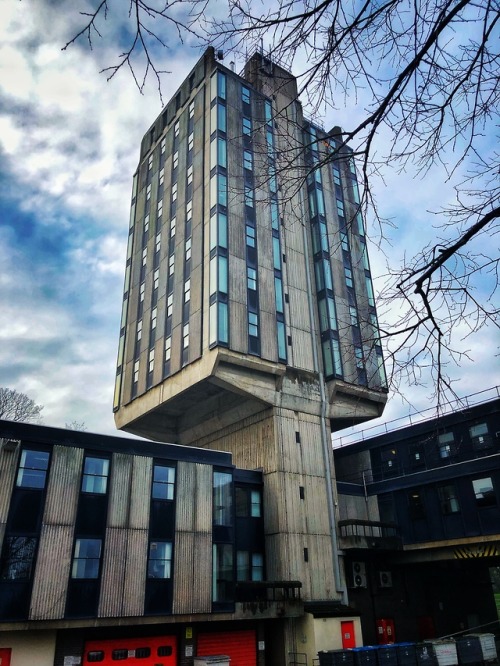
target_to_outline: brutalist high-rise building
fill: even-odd
[[[152,439],[232,452],[236,466],[264,471],[265,578],[270,581],[300,581],[307,614],[300,620],[280,619],[285,652],[314,652],[314,608],[321,608],[321,621],[337,616],[348,601],[336,535],[336,491],[331,446],[331,431],[381,415],[386,399],[386,384],[355,168],[350,148],[343,146],[340,128],[328,133],[304,118],[294,76],[258,52],[247,61],[243,75],[237,75],[208,49],[142,140],[139,168],[134,176],[114,410],[118,428]],[[213,543],[213,575],[237,576],[237,553],[231,552],[231,530],[228,524],[226,550]]]

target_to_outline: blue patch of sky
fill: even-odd
[[[46,210],[39,213],[51,221],[40,221],[38,212],[24,209],[21,197],[24,192],[28,196],[33,193],[20,188],[14,178],[0,169],[0,207],[1,213],[0,224],[4,231],[4,236],[13,253],[22,258],[23,265],[18,268],[29,272],[33,279],[37,281],[40,292],[48,298],[57,297],[59,303],[74,303],[75,299],[82,301],[85,297],[85,291],[78,288],[78,282],[85,277],[77,274],[72,252],[87,240],[93,240],[99,232],[94,221],[82,217],[70,216],[57,206],[57,201],[47,201],[47,207],[52,207],[51,211]],[[15,191],[20,197],[11,196]]]

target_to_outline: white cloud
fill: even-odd
[[[82,26],[79,11],[90,8],[88,3],[38,3],[31,0],[3,0],[0,33],[0,137],[6,173],[14,187],[9,194],[22,210],[36,215],[36,236],[41,244],[55,230],[65,242],[64,257],[57,264],[30,266],[30,257],[17,248],[12,235],[2,234],[0,252],[0,297],[3,319],[10,323],[0,330],[0,363],[3,385],[11,383],[44,405],[45,423],[60,425],[73,420],[85,421],[90,430],[113,432],[111,409],[132,176],[136,168],[141,137],[162,108],[154,85],[147,86],[144,95],[139,94],[129,73],[122,71],[109,83],[99,70],[115,62],[118,49],[105,39],[118,33],[122,26],[111,21],[103,25],[103,40],[93,52],[78,43],[62,53],[61,46]],[[443,188],[443,177],[416,181],[414,174],[388,174],[386,185],[377,180],[376,187],[382,214],[395,217],[399,232],[390,232],[394,247],[387,252],[393,261],[435,233],[426,210],[450,201],[451,191]],[[192,48],[167,51],[165,68],[173,73],[164,79],[164,97],[168,100],[194,64],[196,56]],[[482,347],[475,353],[476,365],[467,365],[463,387],[474,391],[484,379],[479,368],[491,366],[491,340],[479,337]],[[329,111],[324,125],[353,123],[362,113],[362,96],[354,108]],[[385,259],[372,252],[371,263],[374,274],[385,269]],[[424,393],[412,390],[408,397],[417,405],[426,405]],[[401,409],[396,400],[386,411],[389,418]],[[382,136],[377,150],[383,154],[386,137]],[[233,56],[226,53],[226,65]],[[27,249],[31,238],[24,239]]]

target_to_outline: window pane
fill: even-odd
[[[72,570],[72,578],[77,579],[97,579],[99,572],[99,567],[101,548],[101,539],[76,539]]]
[[[227,166],[226,153],[226,140],[219,137],[218,142],[218,165],[225,168]]]
[[[471,427],[470,430],[470,436],[473,437],[478,437],[482,435],[488,434],[488,428],[486,423],[482,423]]]
[[[175,475],[175,468],[161,465],[154,465],[153,474],[152,496],[154,499],[169,500],[174,500]]]
[[[219,204],[223,206],[227,206],[227,180],[225,175],[219,174],[218,177],[218,198],[217,200]]]
[[[169,542],[151,542],[149,551],[148,572],[148,578],[167,579],[171,577],[172,544]]]
[[[252,556],[252,581],[261,581],[264,579],[263,572],[264,567],[263,558],[262,554],[254,553]]]
[[[26,450],[22,451],[20,464],[16,484],[19,487],[23,487],[43,489],[45,487],[46,473],[48,467],[49,457],[49,453],[40,451]]]
[[[6,537],[3,548],[2,558],[0,562],[0,580],[30,580],[36,547],[36,538],[28,537]]]
[[[274,237],[273,238],[273,255],[274,269],[277,270],[281,270],[281,260],[280,243],[278,238]]]
[[[217,104],[218,129],[221,131],[226,132],[226,107],[221,104]]]
[[[254,489],[251,493],[251,517],[261,517],[261,493]]]
[[[497,504],[496,497],[491,477],[487,477],[482,479],[472,480],[473,488],[476,500],[476,504],[479,506],[493,506]]]
[[[219,302],[218,307],[219,331],[218,335],[220,343],[228,343],[229,331],[228,308],[227,303]]]
[[[455,485],[451,484],[438,488],[438,492],[440,500],[442,513],[446,515],[446,514],[457,513],[460,509],[457,497],[456,496],[456,490]]]
[[[213,515],[214,525],[232,526],[232,519],[232,474],[221,472],[214,472],[213,479]]]
[[[219,271],[218,280],[218,290],[223,293],[227,295],[228,287],[228,264],[227,257],[223,256],[218,256],[218,267]]]
[[[100,458],[86,457],[85,459],[82,483],[82,492],[101,494],[105,494],[107,490],[107,481],[109,470],[109,460]]]
[[[248,551],[237,551],[237,581],[245,581],[249,580],[250,576],[249,565],[249,555]]]
[[[286,360],[287,357],[286,352],[286,337],[285,326],[284,322],[277,321],[277,326],[278,351],[278,356],[280,360]]]
[[[226,99],[226,75],[221,72],[217,72],[218,78],[218,96],[223,99]]]
[[[274,283],[275,287],[276,311],[279,313],[283,313],[284,311],[282,283],[281,279],[275,277]]]
[[[231,601],[233,598],[233,550],[231,544],[213,544],[213,601]]]
[[[223,213],[218,213],[218,245],[223,248],[227,248],[227,216]]]

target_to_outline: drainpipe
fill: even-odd
[[[328,436],[326,425],[328,401],[327,403],[324,375],[318,358],[318,337],[315,329],[314,304],[316,300],[312,288],[308,230],[306,224],[302,224],[303,243],[306,260],[305,264],[306,272],[306,282],[309,314],[311,326],[313,361],[314,371],[318,374],[320,389],[321,413],[320,420],[323,458],[326,475],[326,486],[329,524],[333,559],[333,570],[336,590],[342,594],[342,603],[348,604],[346,585],[342,583],[339,561],[339,551],[336,527],[335,510],[333,498],[333,488],[330,463],[331,440]],[[301,210],[306,211],[302,186],[299,192],[301,203]]]

